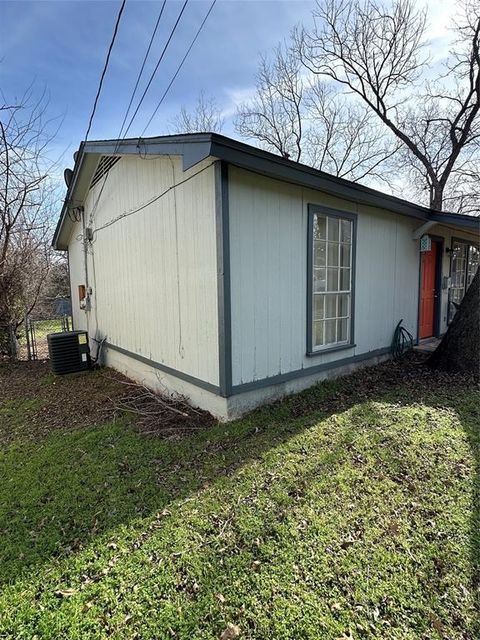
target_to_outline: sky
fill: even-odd
[[[53,159],[64,153],[64,166],[73,164],[71,157],[84,137],[103,65],[120,4],[119,0],[96,1],[39,0],[35,2],[0,0],[0,86],[7,100],[17,98],[33,83],[34,92],[49,91],[49,116],[62,118],[62,124],[50,150]],[[217,0],[215,7],[179,75],[145,135],[161,135],[172,131],[172,120],[182,106],[191,109],[201,91],[214,98],[226,117],[225,134],[235,135],[232,120],[237,104],[253,94],[259,53],[271,51],[298,22],[309,24],[314,1],[309,0]],[[116,139],[161,5],[160,1],[127,0],[89,139]],[[210,0],[190,0],[150,89],[129,133],[129,137],[140,135],[209,8]],[[455,3],[451,0],[429,0],[429,37],[435,62],[440,61],[446,53]],[[180,1],[168,0],[143,77],[148,79],[182,5]],[[142,92],[146,81],[139,85]]]

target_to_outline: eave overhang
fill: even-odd
[[[336,177],[310,167],[284,158],[221,135],[213,133],[199,133],[141,139],[91,141],[82,143],[77,153],[73,175],[53,238],[52,244],[55,249],[66,250],[68,242],[68,210],[73,207],[82,205],[87,194],[93,174],[101,156],[108,155],[170,155],[181,156],[183,161],[183,169],[187,170],[203,160],[214,157],[236,166],[282,181],[321,191],[331,195],[361,204],[377,207],[399,214],[425,221],[433,220],[439,224],[448,224],[468,231],[479,232],[479,219],[474,217],[433,211],[427,208],[344,179]]]

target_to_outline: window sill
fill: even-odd
[[[340,345],[327,348],[314,351],[307,351],[306,356],[309,357],[313,357],[329,353],[351,349],[356,347],[356,343],[350,343],[348,344]]]

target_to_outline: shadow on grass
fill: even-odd
[[[405,407],[418,403],[435,408],[443,408],[455,411],[466,433],[476,461],[476,476],[473,480],[473,512],[471,526],[471,550],[472,588],[480,590],[480,457],[479,408],[465,387],[468,381],[446,377],[426,370],[415,361],[403,365],[387,364],[361,372],[337,381],[324,383],[299,395],[254,412],[242,420],[226,425],[219,425],[181,441],[168,441],[139,435],[132,427],[120,422],[69,432],[55,431],[41,442],[15,443],[0,455],[0,582],[13,583],[28,572],[38,571],[43,563],[77,552],[98,536],[125,524],[141,532],[146,518],[195,493],[252,461],[261,459],[266,453],[300,434],[325,418],[374,401],[394,403]],[[349,454],[356,433],[353,429],[345,428],[330,432],[331,440],[325,462],[338,466]],[[480,637],[480,619],[475,622],[477,634],[471,637]],[[302,480],[308,483],[308,474]]]
[[[471,554],[472,576],[472,587],[476,596],[476,609],[478,616],[475,622],[472,637],[475,638],[480,638],[480,412],[477,404],[477,420],[471,421],[471,413],[466,413],[462,418],[462,409],[457,410],[460,416],[472,451],[475,462],[475,468],[473,480],[472,503],[473,503],[471,523]]]

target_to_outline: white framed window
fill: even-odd
[[[353,214],[338,212],[310,204],[309,211],[308,255],[307,346],[307,353],[312,354],[331,349],[348,347],[353,344],[353,295],[356,218]]]
[[[460,304],[474,277],[477,269],[480,263],[480,250],[478,245],[469,241],[452,238],[450,270],[451,284],[449,291],[448,318],[448,324],[452,321],[457,309]]]

